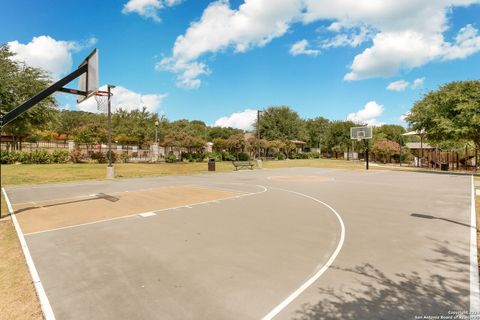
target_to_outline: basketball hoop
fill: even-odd
[[[357,131],[357,138],[356,136],[357,141],[361,141],[361,140],[365,139],[365,132],[363,131]]]
[[[110,97],[114,94],[107,92],[109,91],[97,91],[95,94],[95,99],[97,103],[97,110],[98,110],[103,113],[106,113],[108,110],[108,103],[110,99]]]

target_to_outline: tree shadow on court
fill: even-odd
[[[469,297],[468,256],[459,254],[447,248],[447,244],[438,244],[434,250],[440,257],[435,259],[425,260],[436,264],[444,271],[448,273],[448,277],[443,274],[433,274],[425,275],[425,269],[420,276],[418,272],[402,273],[397,273],[393,276],[389,276],[374,266],[367,263],[350,268],[332,267],[334,269],[354,275],[355,281],[348,286],[355,289],[348,289],[318,288],[319,300],[316,304],[307,303],[294,313],[293,319],[301,320],[366,319],[415,319],[415,316],[435,316],[446,315],[453,311],[465,312],[469,307]],[[463,264],[463,268],[458,265]]]

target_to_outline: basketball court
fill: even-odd
[[[472,177],[385,171],[347,171],[312,168],[285,169],[244,171],[175,177],[117,180],[9,188],[7,192],[14,209],[52,312],[56,319],[386,319],[412,319],[416,316],[432,316],[478,310],[478,279],[472,269],[477,265],[471,254],[472,216]]]

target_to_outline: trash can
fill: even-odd
[[[442,163],[441,166],[441,171],[448,171],[449,167],[449,164],[447,163]]]
[[[208,171],[215,171],[216,169],[215,164],[215,160],[216,159],[212,158],[208,160]]]

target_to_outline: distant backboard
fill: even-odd
[[[360,140],[368,139],[372,139],[372,127],[351,127],[350,129],[351,139]]]
[[[98,50],[94,49],[85,60],[81,63],[79,67],[80,67],[86,64],[88,65],[88,69],[86,73],[82,74],[79,78],[78,83],[78,90],[87,92],[85,96],[81,95],[77,95],[77,103],[80,103],[92,96],[98,90],[99,84],[98,54]]]

